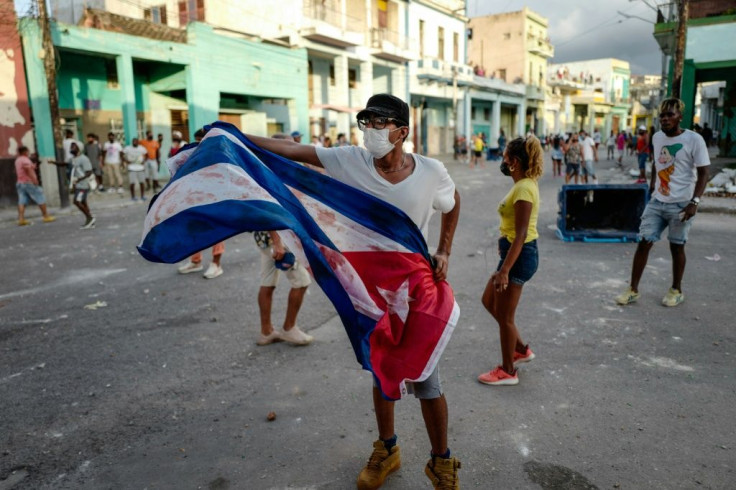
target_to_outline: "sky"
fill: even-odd
[[[652,34],[657,13],[641,0],[467,0],[468,16],[473,17],[505,12],[519,11],[525,6],[548,19],[548,34],[555,51],[555,57],[547,61],[551,63],[560,63],[600,58],[618,58],[629,62],[632,75],[661,74],[662,58],[660,49]],[[618,10],[628,15],[640,17],[649,21],[633,18],[628,19],[617,13]],[[645,0],[651,5],[664,4],[666,0]]]

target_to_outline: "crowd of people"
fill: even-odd
[[[481,384],[496,386],[519,384],[518,366],[537,357],[520,333],[514,318],[524,286],[535,276],[539,262],[537,221],[540,207],[538,180],[542,176],[545,147],[551,150],[554,177],[561,177],[564,160],[566,181],[597,183],[595,168],[601,144],[606,146],[606,158],[620,161],[626,151],[635,151],[640,168],[652,161],[650,189],[653,198],[647,205],[641,218],[640,239],[633,262],[629,288],[614,299],[623,306],[639,300],[639,283],[651,248],[667,227],[673,262],[673,281],[661,304],[675,307],[684,301],[681,284],[685,266],[685,243],[707,181],[708,154],[704,140],[694,132],[679,128],[685,106],[679,99],[665,99],[660,106],[661,131],[654,133],[642,125],[636,136],[612,132],[605,141],[598,130],[591,135],[584,131],[539,139],[532,134],[507,141],[502,130],[497,144],[501,159],[500,172],[513,183],[496,208],[499,216],[498,263],[487,281],[480,300],[498,326],[502,362],[476,377]],[[441,212],[439,239],[431,261],[435,281],[445,281],[460,211],[460,196],[443,162],[404,150],[410,129],[410,110],[404,101],[387,93],[372,96],[357,117],[358,128],[363,131],[364,147],[349,144],[342,133],[333,144],[327,136],[302,145],[302,133],[278,134],[270,138],[248,135],[255,144],[280,156],[318,168],[331,177],[385,201],[404,211],[427,239],[430,219],[434,212]],[[298,328],[296,319],[311,277],[283,243],[277,231],[254,233],[255,243],[261,253],[261,282],[258,298],[262,326],[257,344],[264,346],[280,341],[307,346],[314,338]],[[140,186],[140,200],[145,200],[145,190],[157,190],[157,169],[160,162],[160,147],[149,130],[143,143],[135,139],[123,149],[112,133],[101,148],[94,134],[88,135],[87,146],[73,140],[69,142],[69,173],[77,206],[85,216],[84,229],[94,226],[95,219],[85,201],[94,180],[102,187],[101,169],[106,165],[127,167],[131,199],[136,201],[135,186]],[[458,489],[460,462],[448,448],[448,409],[437,365],[431,373],[407,384],[410,392],[419,400],[431,449],[425,472],[435,488]],[[386,398],[374,382],[372,396],[378,435],[367,463],[358,476],[357,489],[378,489],[402,464],[394,420],[394,401]],[[15,166],[19,173],[19,224],[24,224],[24,206],[33,199],[40,207],[46,222],[53,221],[38,190],[38,182],[26,148],[22,148]],[[272,296],[281,272],[288,276],[291,286],[283,328],[275,329],[271,319]],[[462,155],[463,148],[471,149],[471,165],[482,164],[486,136],[480,132],[466,145],[456,144],[456,155]],[[178,270],[183,273],[201,270],[201,257],[191,259]],[[108,188],[123,193],[119,172],[113,171]],[[213,248],[214,278],[224,248],[220,243]],[[171,154],[185,143],[178,134]],[[198,142],[205,133],[196,134]]]

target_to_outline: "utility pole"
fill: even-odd
[[[686,43],[687,23],[689,15],[689,0],[678,0],[678,21],[676,43],[674,62],[674,74],[672,88],[672,96],[680,98],[681,94],[681,85],[683,72],[685,52]]]
[[[63,135],[60,120],[59,106],[57,84],[55,51],[52,40],[46,0],[38,0],[38,5],[39,25],[42,35],[42,46],[44,66],[44,70],[47,82],[47,87],[54,144],[56,162],[64,162],[64,156],[62,147]],[[69,193],[67,189],[65,175],[65,167],[57,164],[57,176],[59,188],[61,207],[69,207]]]

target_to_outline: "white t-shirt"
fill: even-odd
[[[373,163],[375,158],[365,149],[357,145],[335,148],[326,148],[316,147],[317,155],[327,174],[333,178],[385,201],[404,211],[418,227],[426,241],[430,218],[436,210],[446,214],[455,207],[454,195],[455,185],[441,161],[415,154],[411,154],[416,164],[413,173],[401,182],[392,184],[380,176]]]
[[[583,157],[585,161],[590,161],[594,160],[594,153],[595,143],[593,139],[589,136],[585,137],[587,138],[581,140],[581,145],[583,149]]]
[[[141,145],[135,146],[129,145],[124,148],[123,153],[125,159],[128,164],[128,171],[140,171],[144,170],[144,164],[143,166],[144,157],[147,153],[147,150]]]
[[[601,136],[600,132],[596,131],[593,134],[593,138],[594,142],[599,144],[601,141]]]
[[[673,137],[668,137],[661,131],[655,133],[652,140],[655,158],[655,167],[657,175],[653,197],[662,202],[680,202],[689,201],[693,196],[697,175],[697,167],[711,165],[706,145],[702,137],[693,131],[685,129],[680,135]]]
[[[81,153],[84,149],[84,144],[81,142],[72,138],[65,138],[62,142],[62,146],[64,154],[64,161],[67,163],[71,163],[73,156],[71,153],[71,147],[72,143],[76,143],[77,147]]]
[[[121,163],[121,155],[122,147],[119,142],[115,141],[114,142],[106,141],[103,146],[105,152],[104,163],[108,164],[117,164]]]

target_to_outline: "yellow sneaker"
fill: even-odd
[[[633,303],[637,301],[640,297],[640,293],[636,292],[630,287],[622,293],[615,298],[616,303],[620,305],[625,305]]]
[[[31,221],[24,219],[18,221],[18,226],[26,226],[32,224]]]
[[[44,223],[54,222],[56,219],[55,217],[51,215],[48,215],[42,218],[42,219]]]
[[[460,490],[460,485],[457,470],[461,468],[461,462],[455,458],[449,458],[433,457],[428,462],[425,468],[425,473],[432,482],[434,488],[441,490]]]
[[[383,483],[387,476],[400,468],[400,450],[398,444],[391,448],[390,453],[385,447],[380,439],[373,443],[374,449],[367,464],[360,473],[357,480],[357,486],[358,490],[374,490],[379,488]]]
[[[672,288],[670,288],[662,300],[662,304],[665,306],[670,307],[678,306],[680,304],[684,301],[684,294],[679,290]]]

